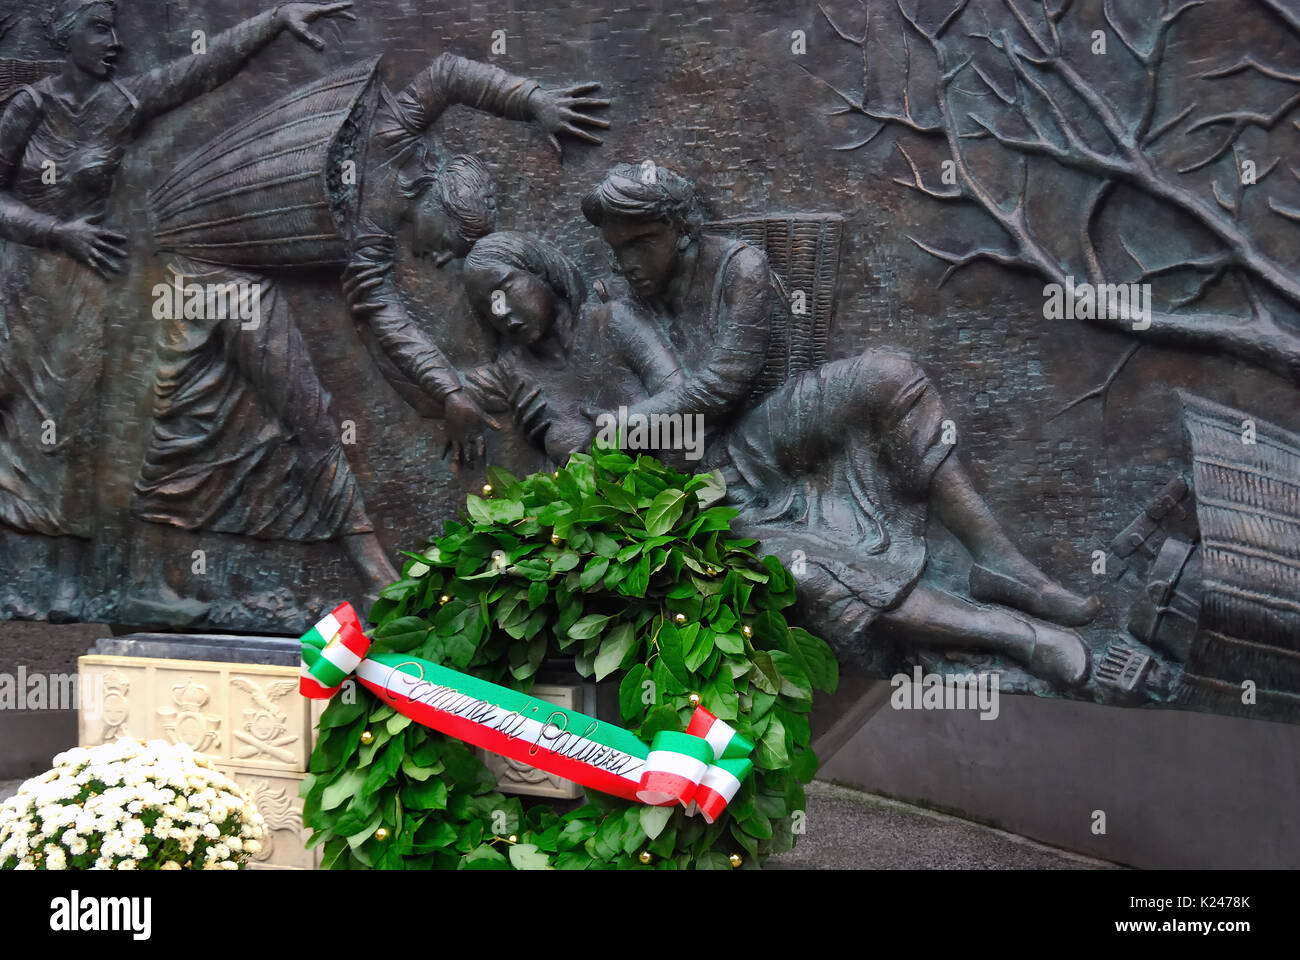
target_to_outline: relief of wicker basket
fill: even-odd
[[[754,392],[760,395],[778,386],[789,377],[824,363],[835,302],[843,222],[843,217],[836,214],[776,214],[763,216],[743,217],[705,223],[704,232],[740,240],[765,252],[788,300],[797,291],[803,291],[804,313],[791,312],[789,303],[774,313],[772,337],[767,362]]]
[[[158,248],[200,261],[244,268],[339,265],[346,262],[343,237],[352,229],[359,201],[366,137],[377,94],[376,57],[333,73],[296,90],[220,134],[181,161],[150,194]],[[343,176],[344,162],[353,160],[355,176]]]
[[[1188,669],[1195,674],[1229,679],[1269,677],[1279,688],[1300,692],[1300,437],[1240,411],[1180,391],[1185,428],[1192,450],[1198,521],[1202,538],[1201,633],[1189,656]]]

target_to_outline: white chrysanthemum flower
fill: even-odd
[[[114,743],[87,749],[79,748],[59,754],[52,769],[25,782],[17,795],[0,805],[0,858],[33,867],[66,868],[70,857],[93,856],[95,869],[130,869],[162,865],[151,861],[147,837],[178,843],[192,856],[200,837],[206,838],[209,861],[230,861],[233,867],[258,848],[248,842],[262,834],[262,819],[240,787],[205,758],[186,748],[155,741],[146,744],[123,737]],[[152,828],[146,823],[151,813],[156,819]]]
[[[243,850],[251,855],[254,855],[261,851],[262,847],[261,843],[255,839],[250,839],[243,841]]]

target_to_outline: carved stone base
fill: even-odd
[[[100,642],[96,649],[112,649],[125,655],[92,653],[78,659],[82,701],[78,742],[91,747],[124,736],[184,743],[214,760],[220,770],[238,783],[255,802],[270,831],[252,867],[264,869],[314,869],[319,863],[319,850],[306,851],[299,791],[314,742],[314,703],[298,696],[298,665],[238,662],[236,658],[284,660],[281,641],[270,638],[185,638],[116,638]],[[186,652],[210,656],[215,652],[232,658],[221,661],[185,658]],[[166,657],[139,654],[170,652]]]

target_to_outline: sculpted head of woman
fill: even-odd
[[[706,216],[693,182],[668,168],[648,160],[638,164],[622,164],[611,169],[604,178],[584,199],[582,205],[584,216],[601,231],[613,254],[616,270],[623,274],[638,297],[653,297],[662,292],[675,272],[680,256],[700,234]]]
[[[42,18],[47,38],[55,49],[67,52],[69,58],[77,68],[100,79],[108,79],[116,69],[117,58],[122,48],[116,30],[116,0],[62,0],[52,5]]]
[[[465,259],[464,281],[470,304],[507,342],[531,346],[549,335],[557,322],[571,323],[586,299],[586,286],[575,264],[551,244],[531,235],[510,231],[491,233],[477,241]]]
[[[410,203],[406,217],[412,222],[412,250],[418,256],[444,260],[465,256],[476,241],[492,232],[498,223],[494,181],[486,166],[474,156],[462,154],[425,167],[420,174],[401,186]]]

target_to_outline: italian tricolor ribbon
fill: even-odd
[[[753,744],[703,707],[697,707],[685,732],[659,731],[649,748],[630,731],[444,666],[404,654],[383,653],[367,656],[370,644],[351,605],[344,602],[302,637],[301,694],[312,699],[330,698],[353,671],[363,685],[410,719],[463,741],[605,793],[658,806],[681,804],[714,823],[751,771]]]

